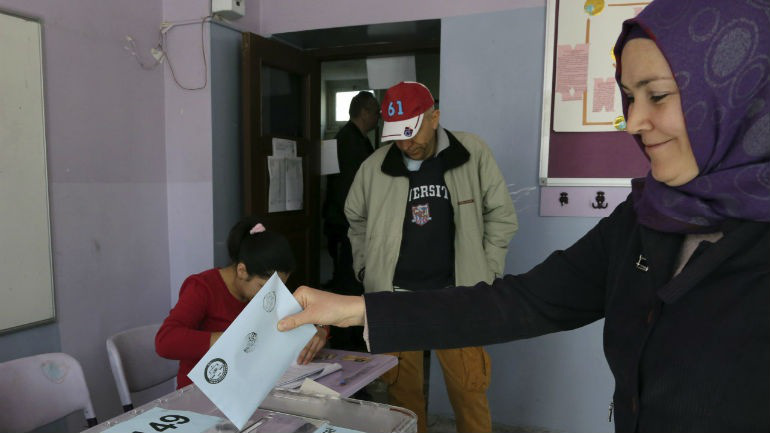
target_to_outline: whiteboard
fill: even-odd
[[[0,12],[0,112],[0,332],[8,332],[28,326],[52,321],[55,317],[46,156],[41,37],[41,24],[37,21]]]

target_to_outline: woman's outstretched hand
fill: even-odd
[[[288,331],[304,324],[329,325],[341,327],[360,326],[364,325],[365,304],[362,296],[345,296],[314,289],[306,286],[301,286],[294,292],[294,296],[304,310],[294,315],[288,316],[278,322],[278,331]]]
[[[312,361],[316,354],[325,346],[329,332],[327,327],[316,326],[317,332],[306,345],[300,353],[297,359],[297,364],[305,365]]]

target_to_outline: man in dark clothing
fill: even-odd
[[[379,103],[370,92],[361,91],[352,99],[349,109],[350,120],[342,127],[335,137],[337,141],[337,155],[340,173],[328,176],[326,200],[323,207],[324,231],[328,241],[328,249],[333,261],[333,277],[326,285],[327,289],[336,293],[351,295],[363,295],[363,286],[356,279],[353,273],[351,244],[347,236],[349,225],[344,213],[344,205],[348,192],[359,167],[366,158],[373,153],[374,148],[367,135],[376,126],[380,116]],[[330,344],[333,348],[366,351],[365,345],[361,336],[361,328],[353,330],[337,329],[331,334]]]

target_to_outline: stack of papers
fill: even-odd
[[[316,332],[315,326],[307,324],[286,332],[278,332],[276,322],[287,316],[303,310],[275,273],[274,274],[191,371],[188,376],[195,384],[239,430],[243,429],[251,416],[289,367],[298,357],[301,351]]]
[[[276,388],[283,389],[292,389],[300,387],[306,378],[313,380],[327,375],[341,369],[341,365],[337,363],[311,363],[304,365],[300,365],[295,363],[290,366],[276,384]]]

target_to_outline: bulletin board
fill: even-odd
[[[55,318],[46,155],[41,36],[41,22],[0,11],[0,100],[0,332],[9,332],[24,327],[51,321]]]
[[[620,0],[547,0],[546,44],[544,74],[543,111],[541,130],[540,184],[544,186],[629,186],[631,178],[644,176],[648,170],[649,163],[633,138],[625,132],[620,93],[615,81],[615,59],[612,51],[623,21],[636,15],[649,3]]]

